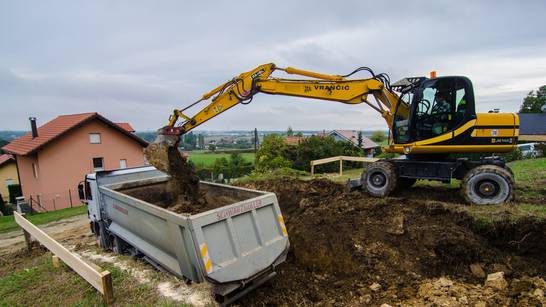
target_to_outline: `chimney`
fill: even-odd
[[[30,122],[31,126],[32,136],[33,139],[37,137],[38,137],[38,132],[36,122],[36,118],[34,117],[29,117]]]

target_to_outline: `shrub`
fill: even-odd
[[[377,158],[390,158],[390,159],[399,157],[400,155],[396,153],[383,152],[381,153],[380,154],[375,157]]]
[[[197,175],[204,180],[211,180],[211,174],[217,175],[221,173],[226,178],[237,178],[249,174],[254,168],[253,164],[245,160],[239,152],[235,152],[230,155],[229,159],[224,157],[216,159],[212,167],[205,167],[202,163],[196,167],[195,167]]]
[[[504,159],[505,162],[509,162],[523,159],[523,155],[521,151],[522,150],[516,149],[510,152],[504,153],[499,154],[498,156]]]
[[[376,131],[371,135],[370,139],[375,142],[379,143],[384,141],[388,138],[387,137],[384,131]]]
[[[291,147],[285,151],[285,158],[293,162],[293,168],[299,170],[306,171],[310,171],[310,162],[314,160],[342,155],[349,156],[363,156],[363,151],[348,142],[338,142],[332,137],[325,137],[313,136],[296,145]],[[339,166],[335,163],[331,163],[317,166],[316,169],[319,172],[334,172],[338,170]],[[361,163],[348,162],[343,164],[348,168],[361,167]]]
[[[0,212],[5,216],[14,214],[13,213],[13,211],[12,207],[5,203],[1,194],[0,195]]]
[[[276,134],[266,135],[257,153],[256,158],[256,167],[258,171],[263,172],[269,170],[286,167],[290,167],[292,163],[287,159],[285,158],[285,154],[288,149],[287,145],[284,142],[284,138]]]
[[[262,180],[269,180],[273,179],[290,177],[291,178],[296,178],[306,175],[305,172],[284,167],[285,168],[280,168],[272,170],[268,170],[264,172],[261,172],[256,170],[252,172],[248,175],[237,179],[236,184],[242,184],[255,181]]]

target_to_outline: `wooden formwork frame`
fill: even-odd
[[[34,238],[54,254],[52,261],[54,266],[60,266],[59,258],[61,260],[77,273],[102,294],[105,303],[109,304],[113,303],[113,290],[111,273],[91,263],[86,262],[63,246],[40,229],[27,220],[24,216],[17,212],[14,212],[16,222],[23,230],[28,249],[31,250],[31,245],[30,236]]]
[[[343,161],[354,161],[358,162],[371,163],[375,162],[380,159],[376,158],[361,157],[345,156],[336,156],[334,157],[333,157],[321,159],[310,161],[311,169],[311,174],[313,177],[314,173],[314,166],[322,164],[330,163],[332,162],[339,161],[339,171],[340,175],[343,175]]]

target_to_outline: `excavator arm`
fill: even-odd
[[[188,132],[205,122],[239,104],[248,104],[256,93],[261,93],[335,101],[347,104],[358,104],[365,103],[381,114],[390,128],[392,128],[393,116],[399,101],[398,95],[391,90],[388,77],[383,74],[376,75],[368,68],[362,67],[345,76],[323,74],[292,68],[279,68],[271,63],[259,66],[234,78],[203,95],[199,100],[182,110],[175,110],[169,118],[168,125],[161,130],[161,134],[177,136]],[[303,76],[309,79],[288,79],[271,77],[276,70],[283,71],[288,74]],[[191,117],[184,114],[186,110],[210,99],[210,103]],[[351,75],[362,70],[366,70],[372,74],[372,78],[366,79],[346,79]],[[367,99],[370,93],[375,99],[375,104]],[[404,112],[409,110],[398,110]]]

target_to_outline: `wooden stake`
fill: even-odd
[[[52,263],[55,268],[59,268],[61,265],[60,266],[60,261],[58,257],[55,255],[53,255],[52,258]]]
[[[30,233],[23,229],[24,236],[27,248],[27,251],[30,253],[32,249],[32,245]]]
[[[105,304],[109,305],[113,303],[114,300],[113,295],[113,288],[111,274],[109,271],[104,271],[100,274],[102,274],[103,297]]]

